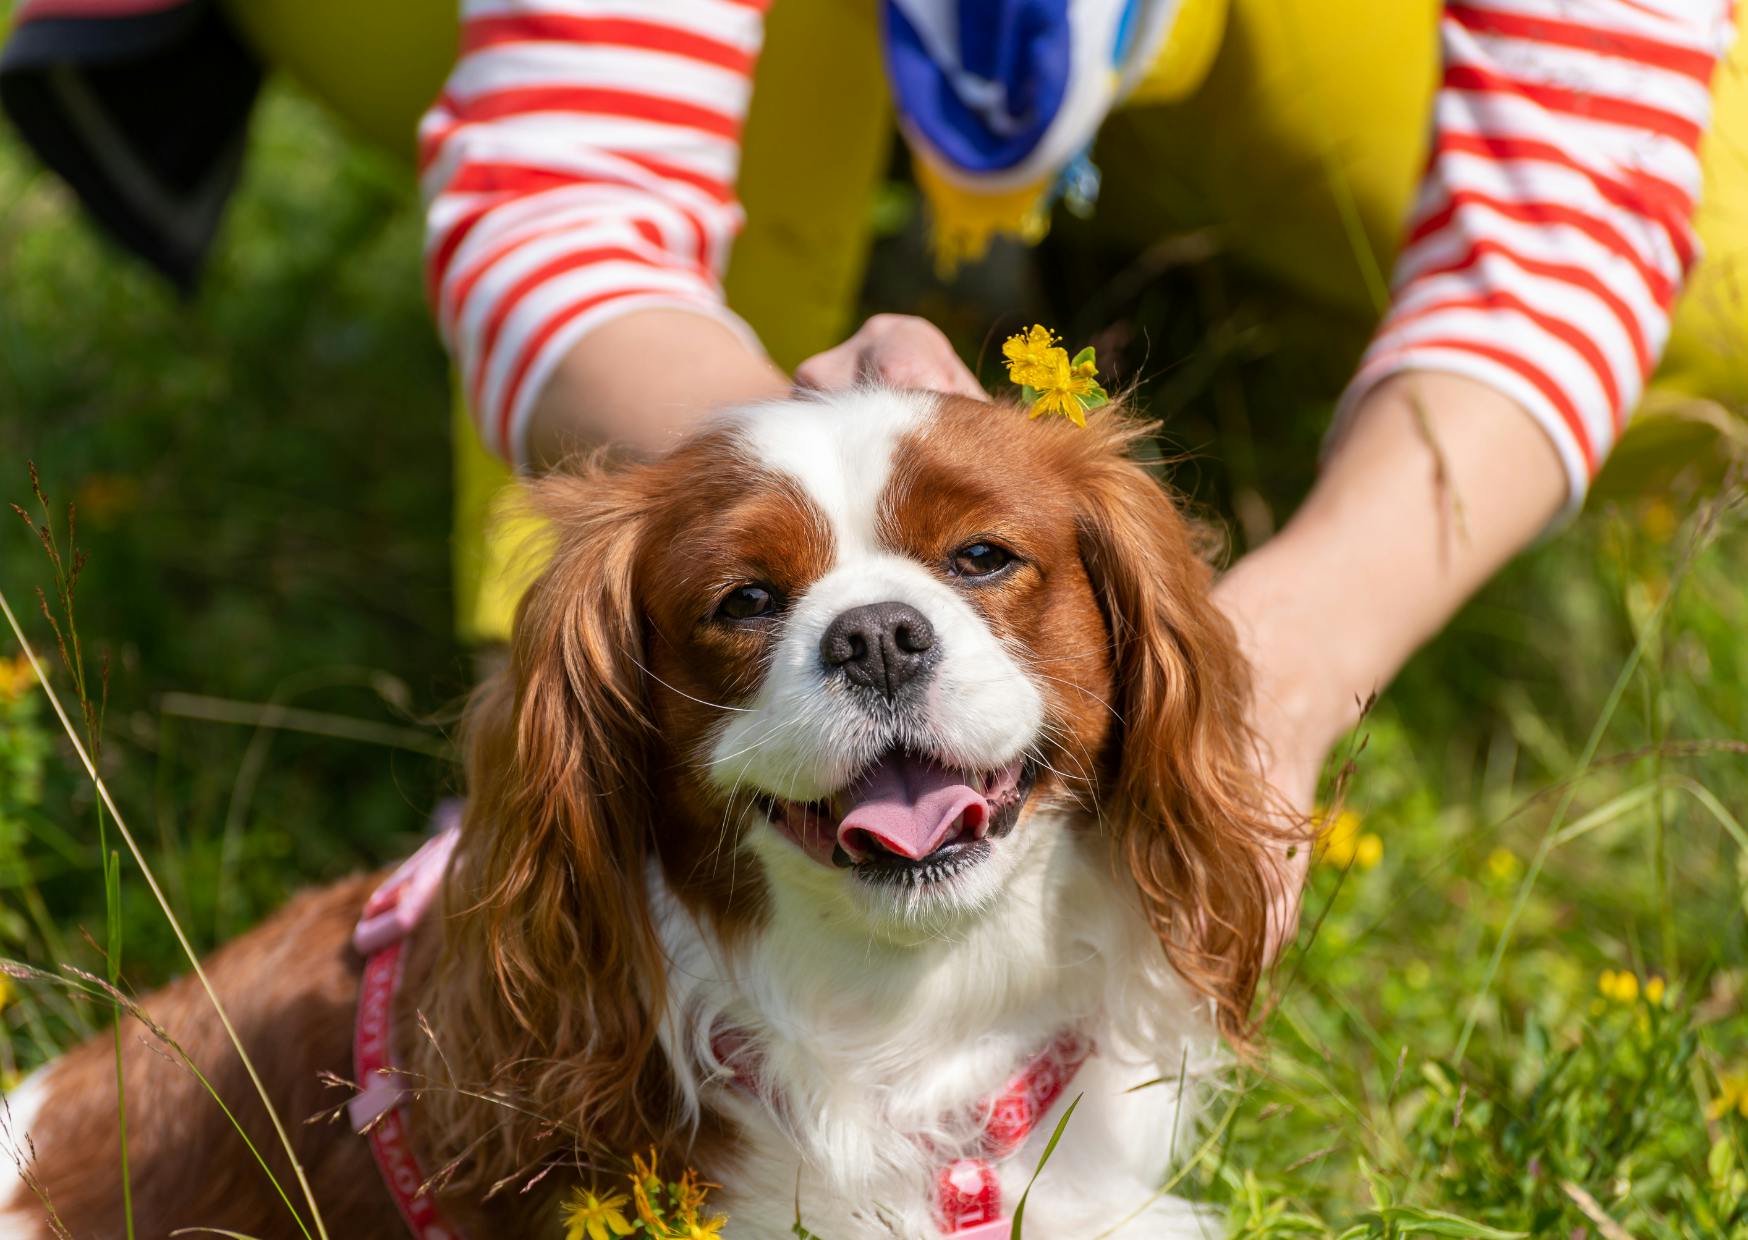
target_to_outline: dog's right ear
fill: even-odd
[[[454,1004],[436,1027],[479,1044],[478,1062],[500,1066],[507,1078],[493,1083],[514,1101],[472,1117],[472,1134],[499,1128],[510,1148],[499,1151],[513,1168],[542,1153],[529,1145],[551,1144],[552,1121],[611,1141],[615,1132],[659,1131],[662,1121],[645,1110],[662,1093],[643,1080],[655,1047],[663,963],[649,912],[644,875],[652,846],[652,814],[646,777],[651,736],[642,668],[643,623],[635,576],[644,515],[636,475],[599,470],[535,483],[535,504],[549,519],[552,559],[517,608],[509,667],[477,693],[466,728],[469,806],[451,880],[439,1005]],[[518,1120],[517,1106],[542,1121]],[[457,1133],[471,1121],[456,1115]]]

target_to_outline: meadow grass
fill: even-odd
[[[1266,1055],[1223,1092],[1171,1190],[1225,1207],[1233,1236],[1748,1237],[1748,828],[1748,519],[1716,485],[1693,483],[1602,506],[1518,560],[1406,669],[1353,739],[1354,768],[1306,898],[1305,926],[1270,993]],[[403,169],[354,147],[294,95],[269,96],[247,177],[200,297],[186,306],[94,238],[58,187],[0,132],[0,499],[28,499],[27,456],[55,499],[75,499],[90,560],[78,589],[84,640],[111,656],[102,771],[198,949],[251,925],[293,890],[405,853],[454,775],[442,725],[473,673],[449,633],[447,375],[419,294],[417,210]],[[1274,525],[1307,480],[1328,392],[1312,389],[1267,301],[1209,247],[1186,247],[1184,261],[1118,310],[1149,364],[1141,396],[1193,460],[1176,475],[1242,543]],[[0,662],[0,957],[105,978],[106,860],[95,829],[93,792],[22,667]],[[0,1070],[8,1079],[107,1023],[113,1007],[90,989],[0,977]],[[117,985],[138,994],[185,966],[139,872],[123,863],[112,917],[126,948]],[[16,599],[46,578],[40,549],[16,528],[0,541],[0,584]],[[936,290],[880,287],[881,308],[942,307]],[[1110,327],[1051,317],[1078,343]],[[1260,434],[1251,411],[1287,410]]]

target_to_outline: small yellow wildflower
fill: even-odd
[[[1646,980],[1643,991],[1646,1002],[1653,1006],[1662,1006],[1666,995],[1666,982],[1661,976],[1652,976]]]
[[[1010,380],[1021,387],[1026,398],[1032,401],[1030,416],[1035,418],[1045,414],[1057,414],[1084,428],[1086,411],[1107,403],[1108,398],[1097,378],[1096,356],[1090,346],[1071,360],[1066,350],[1058,345],[1056,336],[1041,325],[1035,325],[1028,332],[1011,336],[1002,344]]]
[[[21,652],[10,659],[0,658],[0,705],[19,700],[35,685],[36,679],[27,657]]]
[[[1720,1078],[1718,1095],[1707,1108],[1708,1119],[1717,1120],[1733,1111],[1748,1120],[1748,1070],[1739,1069],[1725,1074]]]
[[[715,1215],[707,1218],[692,1217],[681,1222],[681,1230],[670,1233],[674,1240],[716,1240],[727,1221],[727,1215]]]
[[[658,1158],[656,1151],[652,1147],[648,1163],[639,1155],[633,1155],[634,1171],[629,1177],[632,1187],[632,1195],[637,1218],[653,1236],[665,1235],[666,1224],[657,1211],[655,1203],[660,1201],[662,1183],[657,1172]]]
[[[1521,863],[1515,853],[1504,847],[1498,847],[1493,850],[1486,859],[1486,868],[1489,875],[1501,883],[1506,883],[1515,879],[1521,871]]]
[[[1375,867],[1382,859],[1384,848],[1382,839],[1377,834],[1361,830],[1361,818],[1353,810],[1343,810],[1334,819],[1322,827],[1318,840],[1318,857],[1327,864],[1342,869],[1357,867],[1363,870]],[[1316,821],[1324,823],[1321,814]]]
[[[1056,336],[1042,325],[1034,325],[1029,332],[1012,336],[1005,341],[1002,349],[1013,382],[1028,386],[1041,387],[1044,383],[1032,381],[1034,377],[1048,380],[1052,353],[1058,352]]]
[[[15,999],[16,989],[11,978],[4,973],[0,973],[0,1012],[4,1010]]]
[[[633,1235],[635,1227],[625,1216],[623,1210],[630,1198],[623,1192],[615,1192],[598,1197],[592,1192],[576,1188],[564,1204],[565,1240],[606,1240]]]
[[[1638,976],[1629,970],[1604,970],[1598,977],[1598,990],[1606,999],[1619,1004],[1631,1004],[1637,1000],[1640,989]]]

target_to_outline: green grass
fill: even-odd
[[[1715,1106],[1725,1077],[1748,1071],[1748,527],[1742,513],[1678,492],[1599,511],[1529,552],[1423,651],[1374,710],[1349,788],[1349,824],[1363,848],[1334,850],[1314,871],[1305,931],[1279,976],[1266,1057],[1217,1100],[1174,1190],[1226,1206],[1235,1236],[1748,1237],[1748,1118]],[[91,555],[78,591],[84,640],[111,658],[103,769],[197,945],[204,949],[256,920],[297,888],[404,852],[436,796],[454,786],[444,722],[472,675],[449,633],[447,373],[419,293],[417,207],[403,169],[350,146],[297,97],[268,99],[243,192],[228,222],[203,295],[187,306],[96,240],[49,178],[0,132],[0,500],[29,497],[23,460],[36,459],[52,499],[78,501],[81,542]],[[1267,290],[1252,287],[1215,254],[1197,256],[1108,313],[1120,334],[1100,339],[1100,356],[1137,363],[1145,350],[1153,377],[1143,389],[1195,454],[1178,478],[1233,527],[1235,543],[1267,532],[1306,483],[1329,393],[1310,383]],[[105,867],[90,792],[38,695],[0,675],[0,956],[104,974]],[[29,1068],[107,1016],[60,987],[19,983],[0,1012],[0,1072]],[[140,993],[182,967],[174,939],[138,876],[125,862],[117,914],[124,988]],[[47,577],[41,551],[19,526],[0,527],[0,585],[16,603]],[[884,308],[924,305],[981,340],[992,319],[974,300],[945,304],[934,290],[882,286]],[[1597,982],[1606,969],[1639,979],[1637,998],[1606,998]],[[1055,320],[1079,343],[1111,323]],[[1661,1002],[1646,1001],[1647,983],[1662,978]]]

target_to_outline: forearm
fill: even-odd
[[[1277,537],[1232,568],[1219,590],[1240,625],[1240,639],[1259,665],[1293,670],[1259,683],[1259,711],[1272,713],[1313,748],[1330,743],[1356,720],[1358,703],[1390,680],[1413,651],[1440,629],[1481,584],[1548,525],[1567,495],[1566,476],[1545,433],[1511,400],[1474,380],[1438,373],[1406,373],[1381,384],[1355,410],[1303,506]]]
[[[788,378],[768,359],[722,321],[683,309],[639,309],[602,325],[581,340],[558,365],[533,405],[527,430],[526,455],[530,465],[544,470],[601,445],[615,445],[645,452],[662,452],[714,409],[782,394],[790,388]]]

